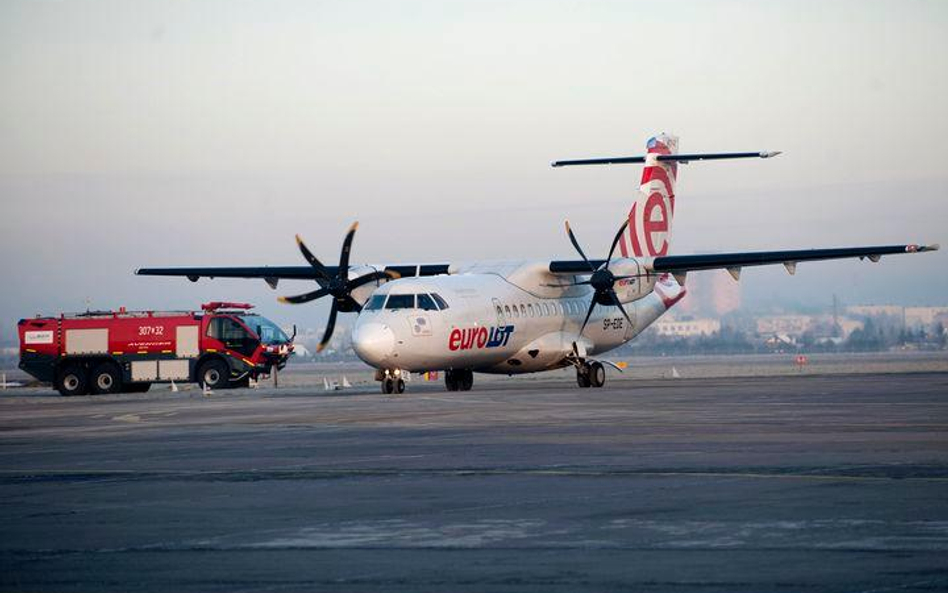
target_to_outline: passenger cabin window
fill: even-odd
[[[407,295],[401,295],[391,294],[389,297],[385,307],[387,310],[410,309],[415,308],[415,295],[411,294]]]
[[[519,305],[521,316],[526,318],[527,314],[525,305],[521,304]]]
[[[417,308],[427,311],[436,311],[437,307],[432,297],[427,294],[418,294],[417,297]]]
[[[435,293],[431,293],[431,297],[434,299],[438,306],[441,310],[445,310],[449,308],[448,304],[439,294]]]
[[[364,310],[372,311],[375,310],[379,310],[383,308],[387,295],[373,295],[369,300],[364,307]]]
[[[504,308],[507,318],[511,316],[511,310],[509,305],[505,305]]]

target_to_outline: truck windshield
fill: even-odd
[[[281,328],[269,320],[258,315],[243,315],[239,317],[251,330],[259,336],[262,343],[267,344],[282,344],[289,343],[290,339]]]

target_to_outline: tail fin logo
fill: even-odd
[[[639,195],[628,214],[629,222],[627,234],[620,242],[620,249],[623,256],[648,257],[667,255],[675,204],[674,186],[677,174],[677,162],[657,161],[657,155],[678,154],[678,138],[666,135],[662,135],[648,140],[645,165],[643,169]]]

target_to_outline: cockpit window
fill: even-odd
[[[380,310],[384,306],[385,300],[387,295],[373,295],[366,304],[363,309],[371,311],[374,310]]]
[[[447,303],[440,295],[436,293],[432,293],[431,296],[437,303],[440,309],[443,310],[450,308]]]
[[[404,309],[411,309],[415,307],[415,294],[401,295],[392,294],[390,295],[385,308],[389,310]]]
[[[417,307],[422,310],[428,311],[432,311],[437,310],[434,300],[427,294],[418,294],[417,297]]]

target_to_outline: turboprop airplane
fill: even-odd
[[[638,196],[623,219],[604,259],[589,259],[567,221],[565,232],[581,259],[524,261],[512,263],[350,265],[349,258],[357,223],[352,225],[345,237],[338,266],[327,266],[314,256],[297,234],[297,244],[309,266],[257,267],[146,268],[135,271],[139,275],[182,276],[196,282],[200,277],[263,278],[274,290],[281,279],[316,281],[317,290],[279,300],[296,305],[329,296],[333,299],[320,350],[330,342],[338,312],[360,313],[351,335],[355,354],[374,368],[384,394],[405,391],[404,372],[444,371],[447,390],[471,390],[474,372],[514,375],[574,366],[579,387],[603,387],[606,366],[614,366],[600,356],[634,338],[685,296],[685,276],[695,270],[725,269],[738,281],[742,267],[782,263],[791,275],[799,262],[845,258],[877,260],[883,255],[934,251],[938,245],[897,245],[780,251],[723,253],[706,255],[668,255],[669,243],[676,204],[675,187],[679,165],[694,161],[774,157],[778,152],[709,153],[678,154],[678,138],[664,134],[650,139],[644,156],[555,161],[553,167],[639,163],[644,164]]]

